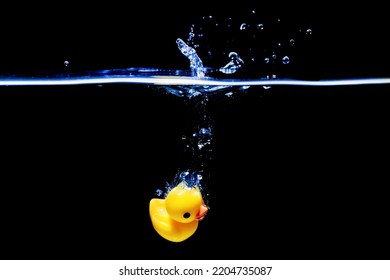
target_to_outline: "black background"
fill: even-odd
[[[4,87],[0,88],[0,155],[1,259],[388,259],[389,244],[387,224],[388,210],[386,191],[388,184],[389,140],[388,131],[390,91],[388,86],[364,86],[317,88],[294,88],[274,87],[268,91],[256,87],[233,97],[210,97],[208,108],[213,124],[212,158],[209,163],[207,189],[210,211],[193,237],[181,243],[169,243],[154,232],[149,219],[148,204],[156,189],[163,188],[188,161],[182,138],[183,133],[197,124],[195,109],[182,98],[159,92],[147,86],[109,85],[103,86]],[[261,16],[285,18],[292,22],[310,23],[314,31],[310,47],[301,47],[300,62],[294,65],[292,76],[312,79],[378,77],[389,77],[388,34],[389,21],[380,5],[351,6],[343,10],[337,5],[313,3],[304,5],[242,1],[231,4],[217,1],[212,8],[208,0],[182,3],[76,3],[62,2],[3,5],[1,12],[0,70],[2,76],[45,71],[70,71],[135,67],[187,68],[189,62],[177,50],[175,39],[188,34],[189,25],[201,16],[209,14],[233,14],[254,7]],[[64,60],[70,61],[69,68],[64,67]]]

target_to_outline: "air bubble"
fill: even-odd
[[[155,196],[156,195],[160,197],[163,195],[163,191],[161,189],[157,189],[155,192]]]
[[[246,30],[247,28],[247,24],[246,23],[242,23],[240,26],[240,30]]]

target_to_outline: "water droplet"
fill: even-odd
[[[264,29],[264,25],[262,23],[258,23],[260,24],[257,24],[256,28],[260,30],[263,30]]]
[[[201,128],[199,132],[200,135],[210,135],[211,133],[209,129],[205,128]]]
[[[265,57],[267,58],[264,58],[264,61],[267,65],[270,61],[270,58],[269,57]]]
[[[291,46],[294,46],[295,44],[295,40],[294,39],[290,39],[290,41],[289,41]]]
[[[230,59],[230,60],[225,66],[220,68],[220,71],[226,74],[230,74],[234,73],[239,69],[241,68],[244,63],[244,62],[239,56],[236,52],[230,52],[228,55]]]
[[[240,26],[240,30],[244,30],[247,29],[247,24],[246,23],[242,23]]]
[[[306,35],[312,35],[312,28],[311,30],[310,28],[306,30]]]
[[[64,62],[64,66],[67,67],[69,66],[70,62],[66,60]]]
[[[288,56],[284,56],[282,59],[282,63],[285,64],[289,64],[290,60]]]
[[[162,196],[163,192],[161,189],[157,189],[155,192],[155,195],[160,196]]]
[[[179,179],[182,181],[184,181],[189,174],[189,172],[188,171],[184,171],[186,172],[182,172],[179,176]]]

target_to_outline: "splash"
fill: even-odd
[[[186,44],[182,39],[178,38],[176,42],[180,51],[189,59],[190,63],[190,68],[197,78],[198,77],[202,78],[206,76],[207,68],[205,68],[202,61],[198,55],[195,49]],[[236,52],[230,52],[228,56],[230,60],[226,65],[216,70],[226,74],[232,74],[237,72],[242,66],[244,62],[239,56]]]
[[[225,74],[232,74],[237,72],[243,66],[244,62],[239,56],[236,52],[230,52],[228,56],[229,56],[230,60],[227,64],[219,69],[220,71],[221,72]]]
[[[205,77],[205,72],[203,68],[204,68],[202,61],[197,54],[194,48],[191,47],[186,44],[182,39],[178,38],[176,41],[177,44],[179,49],[182,53],[184,55],[189,59],[190,63],[190,69],[195,73],[196,77]]]

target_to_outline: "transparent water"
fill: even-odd
[[[0,251],[4,259],[151,259],[271,259],[379,259],[378,251],[389,252],[388,205],[390,138],[388,131],[390,116],[389,54],[390,44],[387,38],[389,23],[388,8],[380,3],[348,6],[348,10],[329,3],[298,4],[295,0],[289,3],[253,1],[257,13],[242,12],[249,1],[230,2],[196,1],[175,5],[164,2],[139,2],[130,9],[123,4],[62,5],[33,2],[26,7],[15,1],[8,1],[3,10],[0,70],[0,173],[3,245]],[[160,239],[151,226],[147,208],[151,197],[162,196],[166,185],[171,186],[186,172],[203,175],[186,178],[190,181],[200,180],[209,201],[210,211],[191,240],[175,246]],[[190,59],[181,52],[176,42],[179,38],[195,50],[203,65],[205,77],[199,77],[190,68]],[[234,80],[245,84],[227,84]],[[293,84],[303,81],[313,85]],[[14,8],[6,7],[15,2]]]

